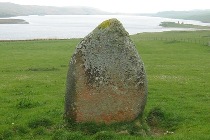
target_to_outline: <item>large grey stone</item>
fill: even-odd
[[[70,62],[69,70],[67,76],[67,89],[65,99],[65,117],[76,122],[102,122],[107,123],[131,121],[138,117],[143,111],[146,103],[147,93],[147,83],[144,65],[136,49],[134,44],[130,38],[128,33],[117,19],[110,19],[103,22],[97,27],[78,44]]]

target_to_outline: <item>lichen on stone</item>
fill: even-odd
[[[142,113],[146,103],[147,91],[147,85],[146,76],[143,63],[135,47],[135,45],[130,38],[128,33],[120,22],[116,19],[110,19],[103,22],[97,27],[78,44],[70,62],[70,67],[67,78],[66,109],[66,116],[70,117],[77,122],[86,122],[90,121],[110,123],[112,122],[131,121],[138,117],[138,115]]]
[[[110,26],[112,19],[108,19],[110,20],[106,20],[101,23],[98,27],[100,29],[104,29]]]

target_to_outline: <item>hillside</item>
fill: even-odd
[[[192,20],[196,20],[207,23],[210,23],[210,10],[195,10],[191,11],[169,11],[159,12],[155,14],[154,14],[151,16],[162,17],[168,18],[181,19]]]
[[[108,14],[110,13],[106,12],[93,8],[87,7],[60,7],[44,6],[26,5],[22,5],[5,2],[0,2],[0,17],[8,17],[19,16],[36,15],[98,15]]]
[[[210,140],[210,115],[209,111],[210,99],[210,62],[210,44],[208,45],[210,38],[210,31],[174,31],[172,32],[142,33],[131,36],[141,57],[145,63],[148,81],[149,92],[145,109],[141,124],[137,120],[131,125],[127,123],[112,124],[108,125],[102,124],[88,123],[68,124],[63,119],[65,87],[69,61],[75,50],[75,47],[82,39],[55,40],[7,41],[0,41],[0,65],[1,63],[0,72],[0,140],[65,140],[69,139],[80,140]]]

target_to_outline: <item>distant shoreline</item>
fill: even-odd
[[[210,29],[210,26],[205,26],[190,24],[186,24],[183,22],[181,23],[177,22],[179,23],[173,22],[161,22],[159,25],[159,26],[167,28],[187,28],[202,29]]]
[[[18,40],[14,39],[15,40],[11,39],[7,39],[3,40],[0,39],[0,43],[3,42],[17,42],[24,41],[28,42],[33,41],[46,41],[61,40],[81,40],[84,38],[35,38],[33,39],[16,39]],[[205,31],[209,31],[208,29],[204,29],[202,30],[187,31],[184,32],[194,32]],[[140,34],[145,34],[143,33],[138,33],[134,34],[130,35],[130,36],[134,36]],[[162,31],[165,32],[181,32],[177,30],[178,31]],[[154,34],[158,32],[150,32],[150,34]]]
[[[28,24],[30,23],[22,19],[0,19],[0,24]]]
[[[14,21],[18,21],[18,19],[23,19],[20,24],[0,24],[0,29],[1,31],[0,36],[0,40],[17,40],[40,39],[61,39],[78,38],[82,38],[89,34],[100,22],[109,18],[116,18],[122,21],[122,23],[126,28],[130,35],[145,32],[159,32],[175,30],[195,30],[197,29],[169,28],[163,28],[157,25],[164,21],[169,20],[177,22],[178,20],[169,19],[152,17],[147,16],[135,16],[129,15],[125,16],[121,15],[105,15],[101,16],[91,15],[48,15],[44,16],[34,15],[29,16],[23,16],[7,18],[0,18],[1,19],[9,19]],[[196,24],[201,25],[207,25],[209,24],[204,24],[197,21],[190,21],[180,20],[183,22],[196,25]],[[29,22],[29,24],[23,23],[23,20]]]

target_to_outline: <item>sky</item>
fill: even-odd
[[[56,6],[60,7],[67,6],[84,6],[96,8],[104,11],[111,12],[132,13],[153,13],[161,11],[167,11],[171,10],[176,11],[183,11],[202,9],[210,9],[210,0],[101,0],[51,0],[0,0],[0,2],[10,2],[18,4],[27,5],[31,5],[52,6]]]

